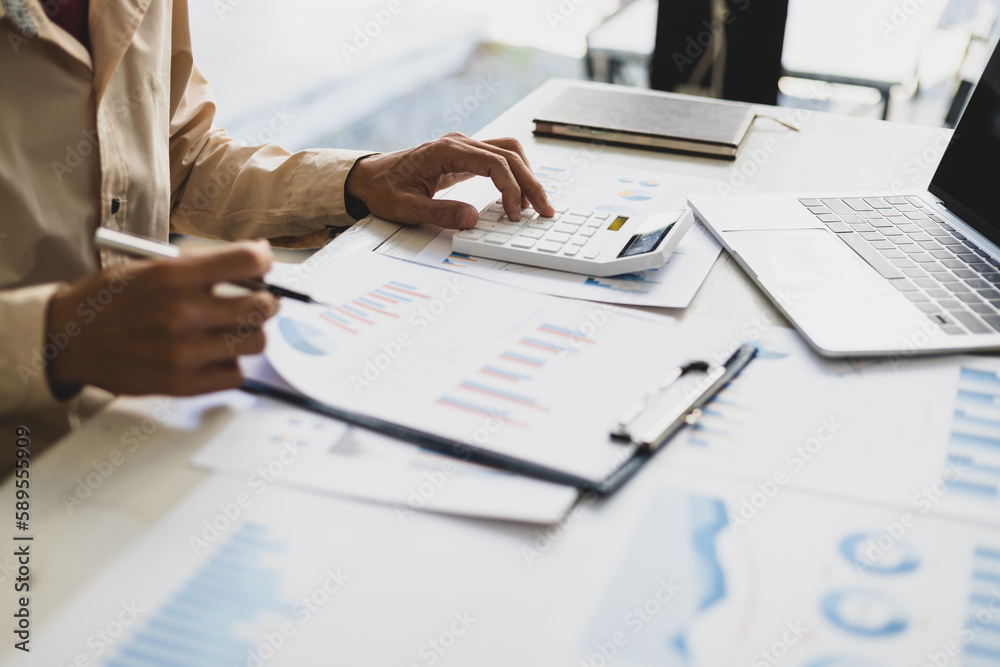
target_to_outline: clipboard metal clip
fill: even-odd
[[[702,407],[712,400],[732,379],[736,377],[757,354],[757,347],[746,343],[737,349],[724,364],[716,366],[704,361],[693,361],[672,371],[665,379],[650,388],[639,402],[623,414],[611,432],[612,438],[628,440],[641,451],[654,452],[667,441],[684,425],[695,425],[703,415]],[[660,394],[686,375],[693,372],[707,373],[700,383],[701,387],[692,397],[686,398],[670,409],[651,426],[638,433],[633,432],[633,424],[644,413]]]

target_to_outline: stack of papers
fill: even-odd
[[[607,306],[556,298],[375,255],[349,256],[318,269],[310,283],[314,295],[330,305],[324,308],[285,300],[278,315],[265,325],[269,340],[266,357],[279,375],[301,393],[327,404],[363,413],[596,481],[606,478],[630,452],[626,446],[610,438],[610,431],[617,418],[638,399],[644,390],[693,356],[711,352],[711,337],[688,326],[682,332],[671,320]]]
[[[415,260],[426,267],[370,256],[315,261],[306,274],[292,266],[277,266],[269,278],[278,283],[291,281],[331,305],[327,309],[286,301],[279,316],[269,325],[267,360],[256,363],[249,376],[299,392],[326,404],[365,413],[596,480],[604,478],[630,451],[608,437],[610,427],[621,412],[639,398],[642,390],[707,343],[702,331],[679,339],[669,320],[592,304],[567,302],[511,288],[596,301],[670,307],[688,306],[717,257],[721,247],[699,225],[688,234],[665,268],[611,278],[593,278],[456,255],[451,252],[451,232],[443,231]],[[392,504],[404,512],[416,509],[549,524],[566,515],[578,496],[572,488],[529,479],[425,451],[397,440],[262,398],[248,407],[194,459],[198,466],[247,476],[279,457],[295,457],[294,465],[282,466],[280,483]],[[684,206],[689,193],[715,190],[716,181],[610,167],[590,161],[583,165],[542,157],[536,172],[552,199],[633,216]],[[480,197],[495,197],[486,179],[477,179],[466,189]]]

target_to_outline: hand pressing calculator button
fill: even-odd
[[[688,209],[646,215],[628,216],[574,206],[557,205],[554,218],[539,217],[533,210],[525,209],[519,222],[512,221],[503,212],[501,199],[484,208],[475,228],[457,232],[453,238],[453,250],[460,253],[516,263],[601,277],[658,268],[665,263],[693,222],[693,213]]]

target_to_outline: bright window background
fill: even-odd
[[[217,124],[250,144],[274,140],[292,150],[314,146],[393,150],[423,142],[451,130],[472,134],[550,77],[584,78],[586,36],[623,5],[656,0],[396,0],[390,13],[390,0],[189,0],[197,61],[215,88],[218,99]],[[971,34],[980,34],[979,52],[989,54],[1000,0],[853,0],[832,4],[827,0],[791,0],[786,45],[786,67],[822,74],[884,80],[913,73],[904,84],[893,87],[889,119],[941,126],[961,78],[974,80],[985,61],[964,59]],[[820,85],[809,79],[784,79],[780,104],[875,118],[882,117],[882,101],[874,88]],[[623,49],[649,50],[655,26],[645,12],[626,12],[640,23],[614,32]],[[646,85],[645,65],[626,71],[625,83]]]
[[[619,7],[619,0],[397,0],[398,14],[388,12],[389,0],[191,0],[190,10],[196,60],[214,87],[218,101],[217,124],[235,136],[253,142],[272,139],[292,150],[314,145],[388,150],[418,143],[450,130],[473,133],[545,80],[554,76],[584,77],[585,35]]]

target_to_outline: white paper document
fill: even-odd
[[[682,432],[659,456],[668,466],[691,468],[714,474],[746,476],[760,481],[762,489],[792,488],[913,510],[925,508],[937,513],[1000,524],[1000,406],[1000,362],[978,358],[879,359],[856,361],[823,359],[810,350],[791,329],[773,327],[755,336],[759,355],[705,410],[699,424]]]
[[[425,664],[417,651],[463,613],[498,642],[504,629],[486,620],[485,613],[512,610],[531,595],[531,585],[524,581],[512,534],[492,522],[463,521],[429,514],[400,517],[392,508],[376,504],[354,503],[273,484],[260,494],[248,490],[242,481],[217,474],[199,485],[133,547],[118,555],[44,627],[33,632],[30,654],[20,654],[9,663],[23,667],[86,665],[94,667],[228,667]],[[485,664],[456,654],[451,664]],[[490,654],[480,643],[474,654]]]
[[[342,501],[272,485],[264,494],[248,494],[240,481],[216,476],[197,488],[135,546],[119,556],[33,637],[31,653],[16,657],[11,665],[99,665],[106,667],[181,665],[316,665],[336,655],[338,664],[476,666],[523,665],[524,655],[542,656],[546,665],[612,664],[623,666],[716,667],[726,665],[784,664],[811,667],[854,665],[995,664],[1000,648],[996,630],[1000,604],[1000,541],[996,529],[783,490],[745,526],[732,523],[744,485],[687,475],[637,489],[628,504],[609,503],[585,512],[547,543],[541,531],[504,530],[493,524],[423,514],[401,521],[390,507]]]
[[[685,308],[690,304],[720,253],[721,247],[701,224],[696,224],[687,234],[665,265],[658,269],[611,277],[593,277],[464,255],[451,250],[453,231],[444,230],[412,260],[419,263],[522,288],[559,296],[609,303],[676,308]],[[688,195],[718,191],[718,182],[713,180],[611,166],[591,161],[546,160],[543,155],[535,157],[535,175],[544,185],[551,201],[579,207],[610,211],[616,214],[630,216],[675,210],[685,207]],[[467,200],[480,209],[499,195],[489,184],[474,188],[470,183],[459,192],[449,193],[447,197]],[[391,256],[400,253],[389,242],[377,251]]]
[[[995,665],[1000,657],[1000,585],[1000,538],[995,529],[926,516],[917,511],[907,513],[784,490],[762,507],[754,519],[741,526],[730,519],[739,511],[739,489],[717,493],[686,493],[666,488],[651,502],[646,517],[628,541],[624,558],[604,585],[605,593],[594,603],[581,665],[590,657],[611,655],[620,667],[751,665],[783,664],[810,667],[897,665]]]
[[[683,333],[663,318],[637,317],[616,307],[555,298],[371,254],[329,261],[314,273],[306,287],[330,306],[320,307],[287,300],[266,327],[269,339],[266,356],[277,372],[300,392],[327,404],[368,414],[593,480],[604,480],[631,452],[629,447],[611,439],[609,433],[618,416],[637,400],[645,389],[679,364],[711,350],[711,338],[688,326]]]
[[[546,524],[559,521],[571,509],[578,495],[574,488],[535,480],[420,449],[413,445],[267,398],[255,398],[192,459],[195,465],[236,474],[261,484],[273,481],[305,489],[391,504],[402,518],[416,511],[431,511],[468,516]]]

